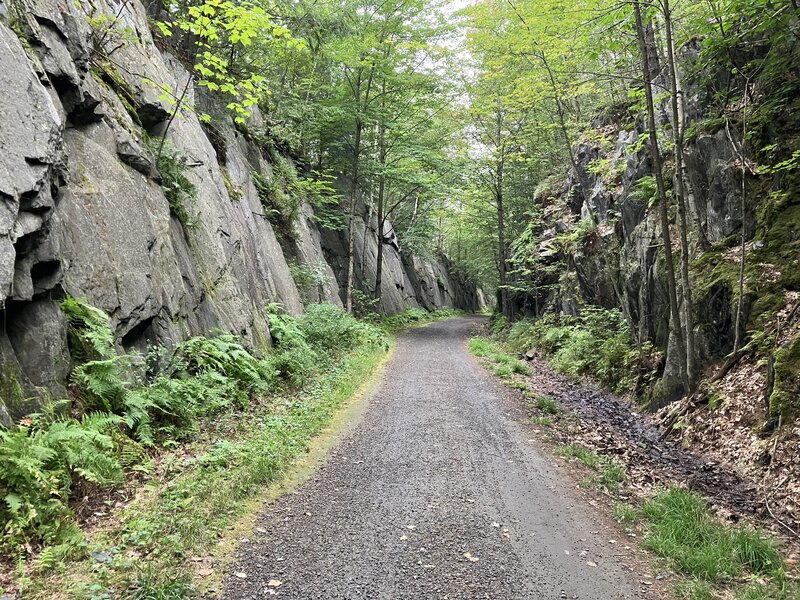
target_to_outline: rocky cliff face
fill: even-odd
[[[596,123],[597,128],[592,137],[584,137],[576,147],[575,156],[581,176],[570,180],[552,199],[548,214],[549,227],[542,232],[539,248],[541,255],[557,260],[567,259],[572,268],[559,276],[562,285],[542,305],[556,306],[565,312],[576,313],[584,302],[606,307],[620,307],[632,323],[643,330],[644,337],[663,347],[667,345],[669,311],[661,246],[661,229],[657,212],[651,206],[655,199],[655,186],[648,179],[651,173],[646,149],[630,150],[644,132],[628,114],[606,116]],[[741,226],[740,180],[734,167],[733,150],[723,130],[712,134],[699,135],[687,151],[688,170],[693,192],[690,209],[696,222],[701,223],[705,236],[713,245],[728,240]],[[703,344],[705,357],[719,356],[733,338],[732,325],[727,319]],[[558,246],[558,238],[572,232],[578,249],[569,249],[567,258]],[[710,312],[703,304],[710,300],[694,297],[701,302],[700,311]],[[582,234],[576,224],[582,221],[587,224]],[[580,179],[588,183],[588,191],[581,190]],[[593,215],[597,226],[588,226]],[[744,216],[752,222],[753,214]]]
[[[162,99],[161,86],[182,90],[190,76],[178,60],[154,45],[143,5],[137,1],[95,3],[94,15],[117,15],[127,34],[110,45],[105,32],[93,28],[85,7],[65,0],[21,0],[10,5],[0,2],[0,148],[0,317],[0,422],[7,423],[37,407],[43,397],[64,397],[70,358],[65,326],[57,301],[66,294],[81,298],[109,313],[120,347],[143,352],[151,344],[169,345],[217,327],[236,333],[252,345],[269,344],[269,323],[263,306],[278,301],[291,313],[300,313],[307,302],[328,301],[341,305],[339,284],[345,255],[340,233],[319,230],[312,207],[304,204],[294,224],[291,250],[282,249],[263,208],[253,174],[270,177],[273,167],[260,145],[237,129],[211,97],[202,97],[188,84],[186,106],[200,106],[215,117],[213,126],[202,124],[195,113],[185,110],[170,120],[171,107]],[[475,287],[451,277],[446,261],[425,261],[385,248],[384,291],[380,309],[390,314],[412,306],[478,308],[482,302]],[[146,136],[159,137],[166,130],[173,158],[181,155],[187,183],[195,190],[194,198],[184,197],[181,209],[169,201]],[[366,219],[359,229],[357,261],[368,278],[375,275],[376,243],[373,235],[363,236],[375,225]],[[312,286],[296,284],[290,267],[312,267],[319,276]]]
[[[546,227],[540,232],[539,255],[551,263],[562,262],[569,266],[558,275],[548,296],[540,298],[539,307],[575,314],[584,303],[622,310],[642,340],[649,340],[662,349],[667,349],[669,310],[659,216],[654,207],[656,193],[646,149],[636,142],[643,133],[641,125],[623,109],[597,119],[594,131],[584,137],[575,148],[575,157],[581,174],[540,200],[546,204]],[[743,215],[741,167],[730,137],[738,144],[739,137],[733,125],[727,130],[719,123],[698,127],[688,144],[686,155],[690,193],[688,218],[694,229],[698,224],[711,247],[707,252],[697,248],[691,265],[692,293],[700,364],[707,364],[725,356],[733,349],[741,232],[743,227],[748,241],[746,263],[747,289],[743,303],[742,329],[752,330],[764,327],[796,292],[800,254],[795,250],[800,227],[795,206],[790,203],[767,219],[765,208],[770,202],[769,181],[754,177],[747,180],[745,210]],[[672,234],[674,259],[680,261],[677,228]],[[661,405],[675,398],[655,397],[655,405]],[[581,189],[580,180],[587,184],[588,190]]]
[[[671,405],[678,395],[658,384],[643,397],[671,430],[666,432],[738,466],[758,480],[771,470],[769,495],[777,500],[796,498],[800,480],[796,451],[800,437],[800,276],[800,202],[796,173],[783,178],[747,170],[742,204],[742,162],[735,147],[742,147],[736,109],[727,107],[729,123],[710,112],[709,91],[699,86],[688,89],[693,123],[688,132],[686,158],[692,258],[690,268],[695,332],[703,380],[691,396]],[[545,207],[545,224],[538,233],[538,257],[546,264],[559,266],[535,304],[526,297],[520,308],[576,314],[587,304],[622,310],[640,341],[651,341],[664,357],[657,364],[659,378],[670,378],[669,311],[659,215],[655,207],[656,193],[647,149],[638,141],[644,132],[641,122],[623,106],[600,116],[574,149],[580,175],[550,186],[538,199]],[[742,333],[747,348],[727,374],[710,380],[733,350],[738,299],[742,231],[746,240]],[[787,110],[787,116],[776,114],[765,139],[750,139],[751,154],[769,143],[782,143],[797,135],[798,123]],[[677,229],[671,233],[676,266],[681,258]],[[672,157],[666,152],[665,173],[673,172]],[[698,228],[708,242],[708,250],[699,246]],[[795,515],[800,514],[796,500],[787,501]],[[661,124],[669,123],[662,109]]]

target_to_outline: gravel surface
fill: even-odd
[[[225,586],[225,599],[244,600],[275,596],[288,599],[559,599],[602,600],[660,597],[656,591],[640,584],[641,574],[619,544],[608,544],[616,529],[582,499],[571,479],[541,450],[517,420],[521,417],[498,384],[485,374],[468,353],[463,340],[477,319],[460,318],[413,330],[399,337],[395,354],[369,400],[370,406],[363,420],[332,454],[313,479],[267,507],[248,542],[243,542]]]

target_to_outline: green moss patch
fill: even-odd
[[[775,382],[773,391],[770,397],[770,410],[774,415],[796,416],[800,407],[800,334],[794,338],[784,347],[775,352]]]

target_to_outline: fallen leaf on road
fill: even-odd
[[[282,581],[275,579],[271,579],[267,584],[268,587],[276,588],[281,586],[282,585]]]
[[[468,561],[473,562],[478,562],[479,560],[480,559],[469,552],[468,552],[464,554],[464,556]]]
[[[236,572],[235,575],[238,578],[242,579],[246,579],[247,578],[247,574],[243,572]]]
[[[499,528],[500,526],[501,525],[497,522],[492,522],[492,527]]]
[[[400,540],[404,540],[403,541],[408,539],[408,538],[404,533],[400,538]]]
[[[206,577],[212,574],[213,573],[213,569],[209,568],[202,568],[197,571],[198,576],[202,577]]]
[[[414,525],[406,525],[405,527],[410,530],[412,530],[412,531],[416,529],[416,526]]]
[[[591,567],[595,567],[599,566],[593,561],[587,561],[587,563],[586,564]]]

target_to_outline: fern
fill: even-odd
[[[30,426],[0,432],[0,507],[0,548],[15,552],[39,543],[47,544],[72,543],[81,537],[67,503],[75,483],[81,480],[99,485],[109,485],[122,480],[122,469],[114,454],[114,445],[109,433],[119,426],[121,419],[115,415],[96,413],[85,415],[80,421],[66,417],[51,417],[53,411],[49,410],[42,414],[32,415]]]
[[[108,357],[114,354],[114,339],[109,324],[109,317],[101,310],[83,301],[68,296],[59,303],[67,321],[72,353],[83,359]]]

